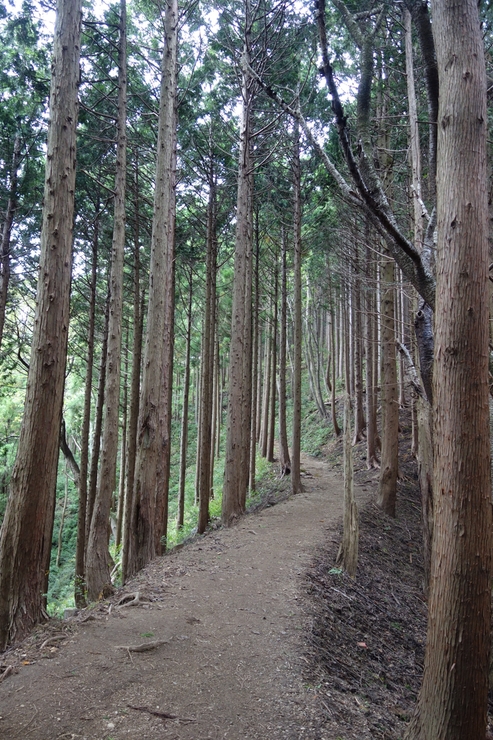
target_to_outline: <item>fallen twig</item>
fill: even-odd
[[[197,721],[191,718],[182,718],[176,715],[171,714],[171,713],[155,711],[147,707],[139,707],[128,704],[127,706],[137,711],[145,712],[153,716],[159,717],[164,720],[170,719],[177,720],[181,722],[192,723]]]
[[[168,639],[166,640],[159,640],[151,642],[148,642],[136,645],[122,646],[114,646],[118,649],[126,650],[129,652],[145,652],[150,651],[170,642],[172,640]]]
[[[14,669],[12,665],[8,665],[0,676],[0,682],[4,681],[7,677],[13,673]]]
[[[59,635],[53,636],[48,638],[41,644],[40,649],[51,646],[62,640],[66,639],[69,636],[65,634],[61,635]]]

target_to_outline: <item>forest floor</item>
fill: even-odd
[[[158,740],[337,740],[400,739],[415,702],[421,676],[426,620],[420,556],[419,505],[414,464],[408,451],[403,451],[397,520],[386,518],[373,503],[379,471],[366,471],[363,443],[355,448],[356,494],[360,512],[360,562],[355,582],[333,567],[340,539],[343,492],[340,458],[341,442],[335,442],[323,458],[302,457],[304,493],[289,497],[289,480],[272,482],[254,511],[230,529],[217,529],[158,559],[111,598],[67,620],[42,624],[27,640],[0,656],[0,738],[12,740],[119,740],[124,738]]]

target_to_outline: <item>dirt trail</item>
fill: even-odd
[[[303,461],[305,492],[258,514],[245,517],[236,527],[207,534],[178,552],[155,561],[109,603],[101,604],[94,612],[95,619],[82,624],[73,619],[67,639],[41,648],[47,631],[31,637],[24,650],[26,664],[0,684],[0,738],[12,740],[31,738],[38,740],[119,740],[125,738],[157,740],[234,740],[329,739],[318,726],[312,705],[314,693],[302,684],[303,593],[300,581],[314,547],[323,541],[328,526],[342,514],[342,482],[323,461],[305,457]],[[121,608],[114,606],[123,593],[137,591],[150,602]],[[124,647],[158,642],[166,641],[146,652],[131,652]],[[360,499],[367,494],[356,491]]]

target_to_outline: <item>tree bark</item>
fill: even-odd
[[[377,504],[389,516],[395,517],[398,469],[398,440],[399,418],[395,340],[394,298],[395,294],[394,283],[394,261],[385,258],[382,269],[381,333],[382,355],[382,389],[381,394],[382,416],[382,431],[381,464]]]
[[[3,338],[11,268],[11,237],[17,203],[17,190],[18,172],[21,160],[21,139],[19,135],[15,136],[10,175],[9,196],[7,204],[3,228],[0,255],[0,349],[1,347]]]
[[[101,457],[96,495],[91,521],[87,546],[85,571],[87,595],[91,602],[108,595],[113,591],[111,580],[112,563],[108,549],[110,532],[109,521],[112,500],[116,487],[116,473],[118,450],[120,401],[121,347],[123,304],[123,279],[125,240],[126,204],[127,94],[127,55],[126,0],[120,0],[120,15],[118,61],[118,108],[114,214],[110,283],[108,339],[106,363],[106,376]]]
[[[193,294],[193,275],[191,267],[189,273],[189,288],[187,320],[185,371],[183,387],[183,402],[181,428],[180,443],[180,466],[178,492],[177,525],[177,531],[183,528],[184,522],[185,498],[185,487],[187,464],[189,413],[190,385],[190,368],[191,346],[192,316]]]
[[[491,614],[492,531],[488,383],[488,245],[486,76],[483,44],[476,0],[437,0],[433,5],[433,27],[440,82],[437,189],[437,294],[435,324],[434,408],[434,492],[435,512],[427,640],[423,681],[415,716],[406,737],[416,740],[480,740],[486,736]]]
[[[176,0],[167,0],[165,7],[165,42],[163,54],[159,115],[154,210],[152,231],[148,315],[138,430],[138,448],[136,457],[132,517],[133,546],[127,556],[127,577],[144,567],[155,555],[163,529],[166,454],[169,448],[168,429],[169,418],[168,409],[170,385],[168,376],[171,372],[170,363],[165,367],[166,336],[172,329],[166,324],[171,296],[165,292],[171,288],[169,278],[173,260],[174,220],[173,212],[175,179],[176,100],[178,9]]]
[[[251,340],[251,291],[252,209],[253,176],[251,150],[251,129],[252,81],[249,71],[250,52],[251,14],[250,4],[247,0],[245,7],[245,33],[243,51],[242,88],[242,116],[240,126],[240,153],[239,157],[234,277],[229,372],[228,413],[222,507],[222,522],[228,527],[244,512],[249,470],[250,419],[251,379],[247,377],[251,361],[248,350]]]
[[[78,100],[81,6],[79,0],[58,0],[55,25],[45,183],[40,262],[35,319],[24,413],[8,501],[0,537],[0,651],[9,642],[24,635],[44,616],[43,595],[50,558],[61,419],[68,334],[75,178],[76,130],[78,115]]]
[[[212,141],[210,145],[209,195],[207,221],[206,287],[204,325],[201,383],[201,433],[198,441],[200,453],[200,472],[198,484],[199,513],[198,524],[198,533],[203,534],[209,522],[209,504],[212,488],[212,471],[211,467],[212,449],[213,386],[214,374],[215,326],[217,251],[216,214],[216,190],[212,146]]]
[[[302,362],[302,310],[301,271],[302,255],[301,232],[301,177],[299,127],[295,121],[294,130],[294,140],[292,165],[293,171],[293,219],[294,241],[293,278],[294,287],[293,310],[294,315],[293,338],[293,415],[291,472],[292,494],[302,493],[301,474],[301,384]]]
[[[281,306],[280,329],[279,366],[279,446],[280,468],[282,477],[283,476],[291,473],[291,462],[288,444],[286,414],[286,359],[287,337],[287,241],[285,232],[283,227],[282,235],[281,276]]]

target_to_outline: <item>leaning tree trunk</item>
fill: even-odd
[[[434,527],[427,639],[423,682],[415,716],[406,737],[416,740],[482,740],[486,737],[491,615],[492,527],[488,385],[488,204],[486,77],[482,37],[476,0],[437,0],[433,4],[433,27],[440,81],[437,190],[437,287],[435,320],[434,411]]]
[[[75,175],[76,131],[78,112],[78,100],[81,5],[80,0],[59,0],[55,25],[41,244],[40,265],[34,327],[26,397],[17,455],[10,486],[10,492],[0,537],[0,651],[11,639],[23,637],[44,615],[43,598],[50,557],[65,370],[67,347],[72,252]]]
[[[123,313],[123,282],[125,239],[126,159],[127,137],[126,133],[127,97],[126,0],[120,0],[120,15],[118,73],[118,109],[114,217],[110,283],[109,314],[103,430],[101,446],[101,458],[95,502],[92,514],[86,553],[85,573],[87,596],[91,602],[114,591],[111,582],[111,560],[108,549],[110,529],[109,520],[112,499],[116,486],[120,398],[122,317]]]

